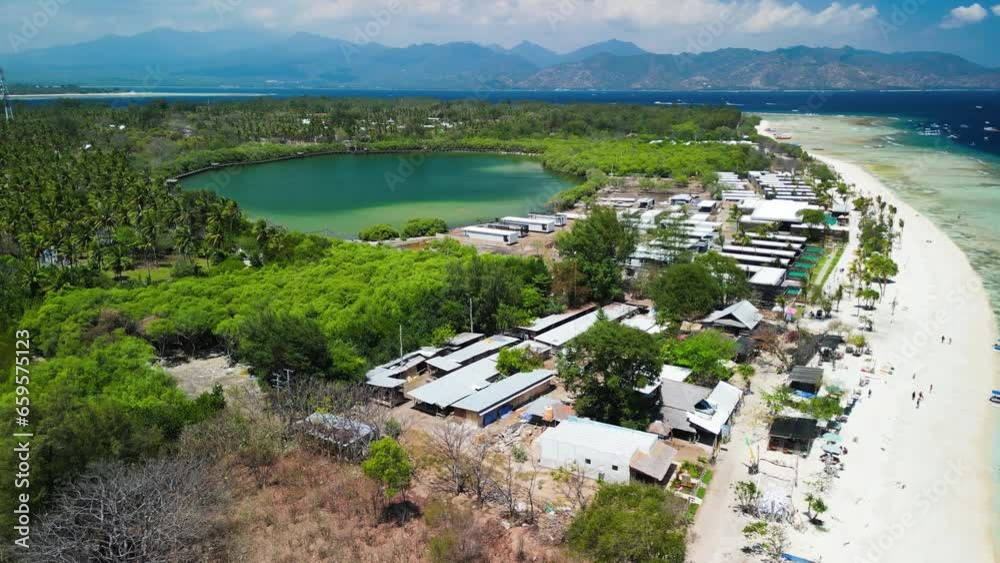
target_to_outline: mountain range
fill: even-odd
[[[364,89],[586,89],[609,90],[805,89],[893,89],[1000,88],[1000,69],[983,67],[955,55],[933,52],[884,53],[850,48],[813,48],[800,46],[770,51],[731,48],[694,54],[654,54],[626,41],[610,40],[560,54],[528,41],[509,48],[465,42],[391,47],[372,42],[362,44],[306,33],[290,35],[258,30],[193,32],[159,29],[133,36],[108,36],[81,44],[26,51],[0,59],[10,82],[138,87],[152,90],[159,86],[314,87]]]

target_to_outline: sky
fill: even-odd
[[[191,31],[226,29],[266,29],[278,32],[308,32],[360,42],[374,41],[391,46],[462,41],[511,46],[525,39],[559,52],[613,38],[633,42],[650,52],[667,53],[708,51],[726,47],[743,47],[767,50],[794,45],[856,47],[890,52],[920,50],[953,52],[981,64],[1000,68],[1000,0],[981,3],[941,0],[654,0],[125,0],[0,0],[0,54],[75,43],[111,34],[131,35],[162,27]]]

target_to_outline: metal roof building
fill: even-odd
[[[462,367],[482,359],[500,350],[500,348],[518,343],[520,339],[501,335],[496,335],[478,341],[473,344],[461,348],[445,356],[431,359],[426,362],[439,373],[449,373],[457,370]]]
[[[539,369],[528,372],[517,373],[494,383],[460,400],[452,405],[458,415],[481,426],[485,426],[509,414],[515,409],[552,390],[552,381],[556,374],[553,370]]]
[[[595,311],[573,320],[563,325],[539,335],[536,340],[554,347],[559,348],[591,328],[598,321],[599,311]],[[603,307],[600,311],[604,312],[608,320],[614,321],[628,317],[635,312],[637,308],[626,304],[614,303]]]
[[[419,403],[433,406],[439,409],[445,409],[457,402],[489,386],[491,380],[499,374],[496,368],[496,354],[457,370],[439,379],[430,382],[409,392],[408,396]]]
[[[723,310],[715,312],[702,320],[702,324],[725,328],[752,331],[762,320],[763,316],[757,308],[747,300],[743,300]]]

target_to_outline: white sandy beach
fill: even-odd
[[[1000,355],[990,348],[997,338],[996,323],[981,281],[962,252],[939,228],[906,204],[871,175],[855,165],[815,155],[835,169],[861,193],[884,198],[906,222],[901,241],[893,255],[901,270],[873,314],[875,333],[865,333],[873,349],[876,375],[888,364],[896,369],[891,375],[873,378],[871,399],[865,393],[841,433],[850,452],[844,458],[846,468],[823,495],[829,508],[822,531],[807,523],[790,530],[790,554],[821,562],[994,562],[991,453],[997,414],[987,397],[1000,379]],[[741,531],[750,520],[733,512],[732,483],[749,479],[746,468],[751,452],[743,442],[760,443],[764,433],[753,421],[754,402],[759,403],[759,392],[780,383],[781,376],[762,374],[754,383],[755,393],[734,429],[733,438],[719,462],[717,474],[697,518],[689,560],[698,563],[760,560],[739,550],[747,543]],[[762,472],[789,484],[795,509],[804,512],[806,485],[821,469],[818,440],[807,461],[776,453],[763,453],[763,459],[787,465],[762,464]],[[856,388],[861,377],[862,359],[848,358],[826,379]],[[847,278],[838,271],[851,261],[855,237],[828,283],[828,291]],[[858,323],[849,297],[835,316],[846,323]],[[912,392],[924,392],[925,399],[918,410],[911,398]],[[953,341],[942,345],[942,335]]]

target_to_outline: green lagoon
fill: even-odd
[[[235,200],[249,216],[268,220],[293,230],[351,239],[364,227],[381,222],[397,226],[414,217],[432,217],[444,219],[450,227],[468,225],[506,215],[521,214],[542,207],[551,196],[573,185],[574,180],[546,172],[538,161],[529,157],[473,154],[381,154],[321,156],[226,168],[192,176],[182,181],[183,189],[208,190]]]

